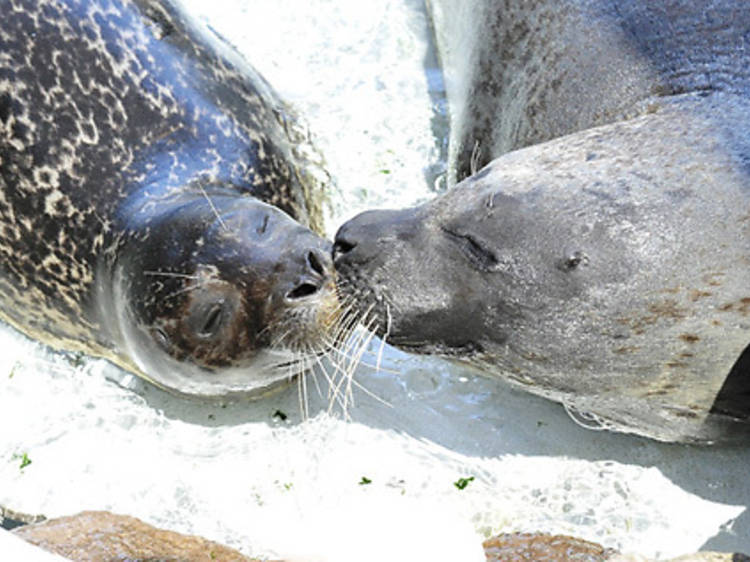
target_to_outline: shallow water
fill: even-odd
[[[747,484],[750,447],[697,447],[661,444],[637,437],[582,429],[556,404],[508,389],[504,384],[439,361],[416,358],[385,348],[380,371],[363,366],[356,373],[353,403],[335,405],[330,415],[327,383],[322,376],[306,378],[310,418],[302,422],[296,385],[262,401],[228,404],[202,404],[174,398],[103,362],[53,354],[6,329],[2,334],[0,370],[0,503],[21,511],[60,515],[87,509],[105,509],[135,515],[153,524],[210,537],[253,555],[321,555],[327,560],[483,560],[478,544],[486,534],[515,530],[566,533],[648,556],[673,556],[702,548],[750,551],[750,488]],[[429,198],[440,178],[444,148],[445,108],[428,41],[428,27],[419,2],[388,0],[377,2],[266,0],[190,0],[189,7],[239,47],[277,89],[306,116],[328,163],[335,185],[329,231],[361,209],[378,206],[402,207]],[[375,341],[364,361],[376,363],[381,349]],[[453,484],[461,478],[473,478],[462,491]]]

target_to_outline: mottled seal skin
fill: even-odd
[[[3,2],[0,32],[0,316],[19,330],[52,346],[102,356],[179,394],[214,396],[253,393],[297,372],[304,355],[322,351],[338,305],[331,275],[330,245],[308,227],[320,228],[320,171],[304,154],[313,154],[296,120],[263,79],[227,45],[181,13],[171,2],[131,0],[11,0]]]
[[[591,414],[608,427],[670,441],[709,442],[746,436],[750,418],[750,265],[750,153],[749,48],[750,13],[741,2],[615,2],[574,0],[525,2],[472,2],[474,10],[436,1],[445,16],[434,18],[452,102],[452,171],[460,179],[472,165],[464,147],[478,145],[494,161],[438,198],[412,209],[365,212],[340,227],[333,250],[341,294],[376,322],[389,343],[420,353],[433,353],[469,363],[535,393]],[[474,34],[452,36],[463,28]]]
[[[449,186],[454,185],[495,158],[510,151],[600,125],[632,118],[657,109],[661,100],[682,94],[719,91],[746,95],[750,86],[748,15],[746,3],[736,0],[701,1],[669,0],[661,2],[600,0],[527,1],[515,0],[486,1],[428,0],[450,105]]]

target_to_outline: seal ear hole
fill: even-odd
[[[579,267],[580,266],[585,266],[589,265],[589,257],[584,252],[580,251],[576,251],[570,253],[561,261],[560,266],[561,269],[569,271]]]

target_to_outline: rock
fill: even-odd
[[[750,562],[750,558],[742,554],[738,554],[710,552],[699,552],[701,553],[690,554],[671,559],[664,562]],[[655,560],[635,555],[622,555],[618,554],[609,559],[608,562],[656,562]]]
[[[550,535],[535,533],[510,533],[499,535],[487,540],[483,544],[487,558],[487,562],[526,562],[532,560],[536,562],[560,562],[570,560],[578,562],[605,562],[616,552],[594,543],[576,538],[559,535]]]
[[[250,558],[233,549],[202,538],[156,528],[135,518],[101,511],[88,511],[75,515],[58,518],[17,528],[12,533],[37,546],[75,561],[99,561],[150,560],[208,562],[219,560],[223,562],[251,562]]]
[[[16,528],[10,534],[48,551],[78,562],[119,562],[132,561],[193,562],[255,562],[236,550],[202,538],[156,528],[135,518],[102,511],[88,511],[75,515],[53,519]],[[595,543],[574,537],[536,533],[507,533],[486,540],[483,544],[487,562],[657,562],[651,559],[635,555],[624,555]],[[750,562],[746,555],[702,552],[678,557],[666,562]],[[315,561],[326,561],[326,555],[318,555]],[[394,555],[390,560],[402,560],[405,558]],[[4,516],[9,512],[3,510],[0,514]]]
[[[611,549],[607,549],[598,544],[569,536],[534,533],[509,533],[496,536],[483,542],[488,562],[574,562],[658,562],[655,560],[636,555],[621,554]],[[750,557],[740,554],[702,552],[682,556],[663,562],[750,562]]]
[[[7,530],[11,530],[15,528],[23,525],[42,522],[47,519],[42,515],[33,515],[17,512],[0,505],[0,527]]]

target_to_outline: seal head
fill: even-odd
[[[750,63],[746,46],[750,14],[738,0],[720,0],[709,7],[686,0],[658,3],[635,0],[611,2],[593,0],[477,2],[430,0],[429,6],[446,84],[451,126],[447,184],[454,188],[413,210],[366,212],[341,227],[333,247],[341,295],[391,342],[406,349],[454,358],[592,416],[608,427],[670,441],[712,441],[746,434],[750,423],[748,343],[750,339],[750,260]]]
[[[111,280],[106,278],[99,303],[112,309],[101,316],[112,319],[111,328],[142,373],[158,373],[158,382],[187,394],[225,396],[267,386],[305,370],[306,360],[326,351],[326,335],[336,322],[338,305],[331,272],[330,245],[276,208],[256,200],[228,195],[213,197],[210,205],[203,197],[181,204],[150,227],[146,236],[136,237],[121,250]]]
[[[671,441],[715,441],[735,433],[746,434],[750,415],[745,384],[725,384],[728,378],[747,380],[747,361],[738,361],[750,341],[747,316],[750,239],[750,183],[737,155],[750,154],[747,140],[738,139],[725,126],[746,121],[750,106],[746,101],[718,94],[712,99],[699,96],[677,100],[657,113],[627,122],[600,127],[506,154],[436,199],[415,208],[391,211],[368,211],[343,224],[334,241],[334,260],[341,294],[388,342],[411,351],[438,355],[468,363],[577,410],[597,416],[605,426]],[[702,163],[692,174],[668,161],[685,159]],[[711,170],[710,178],[696,170]]]

